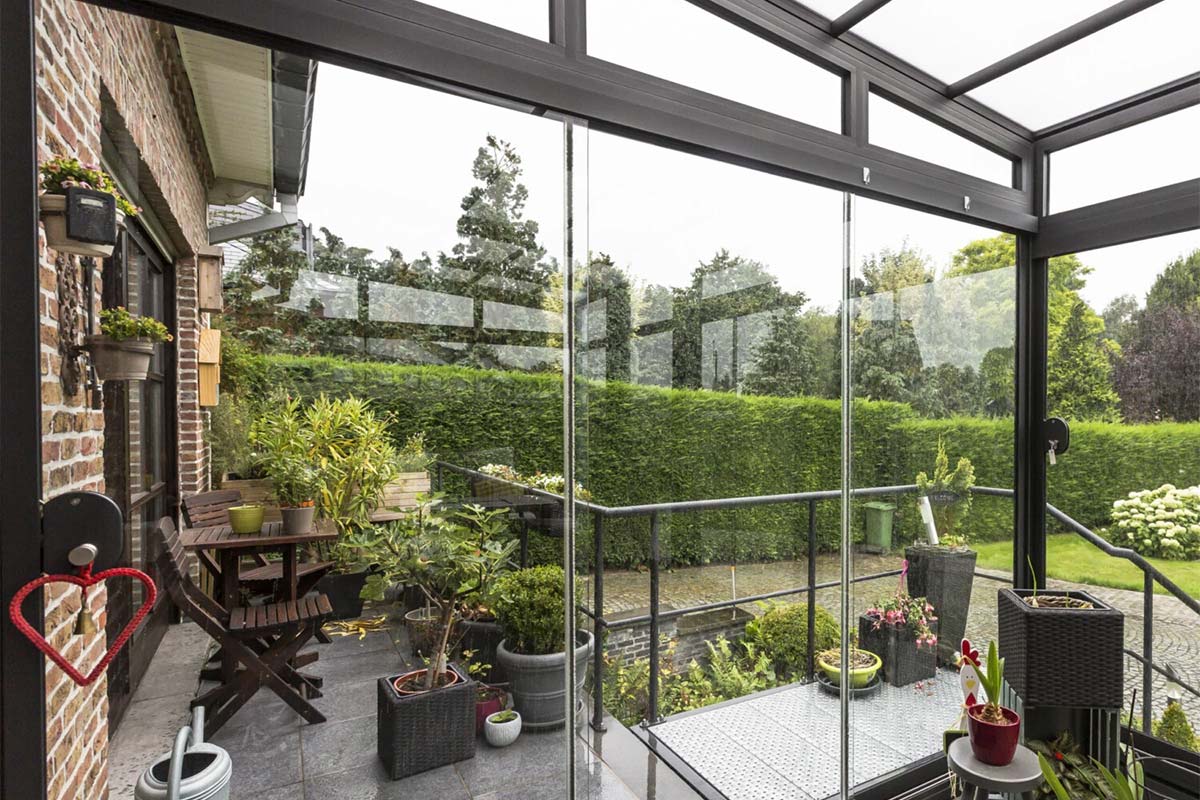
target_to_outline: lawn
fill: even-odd
[[[1095,546],[1075,535],[1070,533],[1049,535],[1047,545],[1047,561],[1049,577],[1061,580],[1124,589],[1139,590],[1143,589],[1143,575],[1140,569],[1126,560],[1108,556]],[[1193,597],[1200,595],[1200,561],[1175,561],[1149,557],[1149,562]],[[978,566],[990,569],[1012,571],[1012,541],[975,544],[978,555]],[[1166,593],[1163,588],[1155,584],[1156,593]]]

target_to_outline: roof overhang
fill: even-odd
[[[269,207],[274,205],[276,194],[301,195],[304,187],[317,65],[315,61],[177,26],[175,30],[214,174],[208,200],[213,205],[233,205],[254,197]]]

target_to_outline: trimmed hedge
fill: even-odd
[[[577,394],[577,476],[602,505],[619,505],[834,489],[839,487],[840,402],[815,398],[781,398],[642,386],[617,382],[585,383]],[[522,472],[562,472],[562,379],[560,375],[354,362],[326,357],[256,356],[239,360],[236,378],[240,390],[261,393],[280,385],[303,396],[356,394],[374,399],[380,409],[393,413],[396,441],[424,430],[431,451],[444,460],[475,468],[487,462],[507,462]],[[1200,424],[1130,425],[1077,422],[1073,427],[1071,453],[1050,470],[1049,501],[1091,528],[1106,526],[1112,501],[1142,487],[1200,484]],[[908,405],[858,400],[853,409],[853,474],[855,486],[911,484],[918,470],[932,468],[939,436],[944,436],[951,458],[971,457],[979,486],[1012,487],[1014,430],[1012,418],[920,420]],[[663,516],[661,552],[667,560],[687,564],[784,559],[804,553],[808,508],[791,505]],[[648,519],[609,520],[606,527],[606,562],[614,567],[641,564],[648,558]],[[977,496],[962,527],[978,540],[1008,539],[1012,534],[1012,500]],[[817,502],[818,543],[824,550],[836,549],[839,541],[838,501]],[[897,497],[897,542],[911,541],[922,533],[914,497]],[[530,540],[535,561],[558,563],[559,541],[535,535]],[[581,568],[591,564],[587,546],[579,547]],[[856,504],[855,531],[863,531]]]

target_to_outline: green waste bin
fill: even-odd
[[[891,551],[893,523],[896,506],[891,503],[875,501],[864,504],[865,512],[866,541],[865,550],[872,553],[885,553]]]

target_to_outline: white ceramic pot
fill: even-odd
[[[489,715],[484,721],[484,734],[489,745],[499,748],[509,746],[518,738],[522,728],[522,720],[520,714],[514,711],[516,718],[507,722],[492,722],[496,714]]]
[[[48,246],[61,253],[100,258],[109,258],[112,254],[115,245],[104,245],[78,241],[67,236],[65,211],[66,205],[66,196],[62,194],[41,194],[39,198],[40,215],[45,228]],[[124,224],[125,214],[118,209],[116,213],[116,221],[118,229]]]

